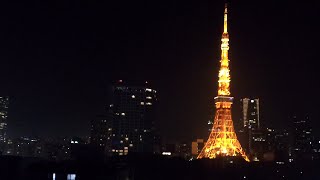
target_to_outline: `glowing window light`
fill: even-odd
[[[76,178],[76,174],[68,174],[67,176],[67,180],[75,180]]]
[[[170,156],[171,154],[171,152],[162,152],[162,155]]]

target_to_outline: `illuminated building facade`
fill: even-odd
[[[113,104],[110,105],[110,111],[112,115],[112,142],[110,150],[112,154],[117,155],[126,155],[130,152],[143,153],[153,153],[155,149],[156,144],[155,125],[155,116],[157,104],[157,93],[155,89],[150,88],[147,82],[142,84],[134,83],[135,84],[126,83],[120,80],[115,83],[112,89]]]
[[[240,120],[241,124],[241,128],[239,132],[240,140],[240,141],[243,146],[242,146],[252,157],[256,159],[258,155],[260,158],[262,155],[261,147],[263,143],[264,145],[265,139],[265,133],[264,131],[260,129],[260,110],[259,99],[257,98],[253,99],[247,98],[242,98],[241,100],[240,98],[241,112],[241,116]]]
[[[240,100],[241,104],[241,112],[242,110],[241,122],[243,122],[243,127],[246,128],[246,127],[250,129],[260,129],[260,122],[259,103],[259,99],[254,99],[244,98]]]
[[[10,97],[4,96],[2,97],[0,97],[0,142],[2,142],[6,141],[7,126],[8,114],[9,98]]]
[[[224,11],[224,30],[222,35],[221,54],[221,58],[220,62],[221,64],[218,77],[219,77],[218,84],[218,95],[215,99],[215,105],[216,109],[213,126],[212,130],[206,143],[204,147],[201,151],[197,158],[199,159],[204,158],[215,158],[219,156],[225,157],[226,156],[242,156],[246,161],[250,161],[249,160],[242,148],[238,140],[235,132],[231,114],[231,106],[233,102],[233,97],[230,96],[230,79],[229,60],[228,56],[229,44],[229,36],[227,28],[227,4]]]

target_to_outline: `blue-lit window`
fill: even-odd
[[[76,174],[68,174],[67,176],[67,180],[75,180],[76,178]]]

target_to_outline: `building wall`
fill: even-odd
[[[254,129],[259,129],[260,127],[260,110],[259,103],[259,99],[254,99],[244,98],[240,100],[241,104],[241,109],[242,113],[241,120],[243,124],[243,127],[246,127]]]
[[[192,142],[191,145],[191,152],[192,156],[197,157],[198,155],[201,151],[205,144],[204,140],[202,139],[197,139],[197,140]]]
[[[155,116],[157,104],[157,93],[155,89],[150,88],[147,83],[141,84],[130,84],[119,81],[114,84],[112,92],[113,102],[110,106],[111,111],[113,119],[112,120],[112,151],[116,154],[121,155],[125,155],[129,152],[148,152],[150,153],[154,152],[155,140]]]
[[[7,127],[8,113],[9,101],[9,97],[5,96],[1,97],[0,98],[0,142],[2,142],[6,140]]]
[[[293,116],[293,132],[292,130],[293,138],[293,146],[291,151],[294,159],[297,160],[311,160],[312,158],[312,151],[313,153],[312,146],[313,138],[312,134],[312,130],[309,118],[309,116],[305,115],[307,116]]]
[[[242,98],[240,100],[241,112],[241,116],[240,120],[242,124],[242,127],[239,132],[239,139],[244,149],[249,156],[254,158],[261,157],[262,151],[262,146],[264,146],[265,137],[265,133],[261,130],[260,125],[260,108],[259,99],[257,98],[253,99],[249,98]]]

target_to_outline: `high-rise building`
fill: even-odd
[[[240,140],[242,144],[244,149],[250,154],[253,159],[258,159],[255,157],[260,156],[261,158],[262,151],[259,150],[263,149],[261,147],[264,142],[261,140],[265,139],[264,137],[265,133],[264,132],[260,127],[260,116],[259,109],[260,111],[259,103],[259,99],[257,98],[253,99],[247,98],[242,98],[241,100],[240,98],[241,113],[240,120],[241,124],[241,128],[239,132]]]
[[[155,118],[157,102],[157,94],[156,90],[152,89],[147,82],[142,84],[122,82],[124,81],[120,80],[113,84],[112,92],[113,102],[110,106],[110,111],[112,119],[112,136],[111,153],[118,155],[125,155],[130,152],[145,153],[153,153],[155,148],[156,135],[155,130]]]
[[[289,149],[290,147],[290,138],[288,130],[284,129],[278,130],[270,128],[267,128],[265,134],[266,134],[265,139],[265,143],[266,147],[264,156],[264,160],[268,161],[273,160],[271,161],[287,162],[287,161],[291,162],[290,157]],[[269,159],[270,158],[271,153],[273,158]]]
[[[249,160],[242,148],[240,143],[237,138],[234,128],[231,111],[231,107],[233,103],[233,97],[231,97],[230,88],[230,80],[231,82],[230,74],[228,53],[229,49],[229,36],[227,26],[227,14],[228,16],[227,7],[226,3],[224,11],[224,29],[222,35],[220,68],[218,76],[219,77],[218,84],[218,96],[214,98],[215,104],[215,114],[213,126],[210,134],[208,139],[203,148],[199,154],[197,158],[199,159],[204,158],[211,158],[231,156],[243,157],[246,161],[250,161]]]
[[[312,141],[313,143],[312,129],[310,123],[309,116],[307,115],[305,116],[293,116],[293,132],[292,130],[293,136],[293,146],[292,150],[293,158],[297,160],[308,160],[312,159]]]
[[[260,127],[259,101],[259,99],[255,99],[244,98],[240,100],[241,104],[241,112],[242,110],[241,119],[242,124],[243,122],[243,124],[244,129],[246,127],[250,129],[259,129]]]
[[[3,97],[0,97],[0,142],[4,142],[5,141],[7,137],[6,138],[7,130],[8,111],[9,101],[9,97],[5,96],[1,96]]]
[[[110,113],[106,115],[101,115],[96,117],[95,119],[91,121],[90,138],[90,144],[103,148],[103,149],[106,148],[106,150],[110,147],[111,143],[112,133],[112,117],[106,116],[112,114]]]

